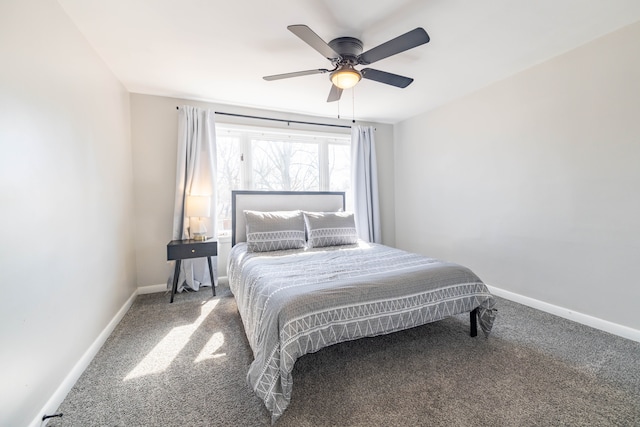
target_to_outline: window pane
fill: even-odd
[[[353,210],[352,198],[350,185],[351,179],[351,152],[350,145],[346,143],[340,144],[329,144],[328,148],[329,184],[329,191],[344,191],[346,194],[346,210]]]
[[[278,140],[270,140],[254,139],[251,144],[252,154],[252,166],[253,188],[257,190],[311,191],[319,189],[318,154],[318,145]]]
[[[350,162],[350,146],[345,144],[329,144],[329,191],[346,191],[350,186],[351,173]]]

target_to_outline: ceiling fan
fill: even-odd
[[[405,51],[429,42],[430,38],[424,29],[419,27],[373,48],[363,53],[363,43],[358,39],[351,37],[341,37],[331,40],[328,44],[306,25],[289,25],[288,29],[330,61],[334,67],[333,69],[315,69],[262,77],[268,81],[315,74],[330,73],[332,85],[327,102],[333,102],[339,100],[343,90],[353,87],[363,78],[391,85],[403,89],[413,82],[414,79],[370,68],[359,70],[355,69],[355,65],[368,65],[380,60]]]

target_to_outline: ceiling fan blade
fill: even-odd
[[[388,41],[361,54],[358,57],[358,63],[360,64],[367,65],[426,43],[431,39],[423,28],[419,27],[402,35]]]
[[[334,102],[340,100],[343,91],[344,90],[332,84],[332,86],[329,95],[327,99],[327,102]]]
[[[325,73],[330,70],[324,69],[314,69],[312,70],[308,70],[288,73],[273,75],[263,77],[264,80],[270,81],[289,78],[303,76],[308,75]]]
[[[405,88],[414,81],[413,79],[395,74],[382,71],[374,69],[366,68],[361,70],[363,78],[371,80],[401,88]]]
[[[340,59],[341,55],[332,48],[321,38],[306,25],[291,25],[286,28],[293,33],[329,60]]]

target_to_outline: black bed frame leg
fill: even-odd
[[[476,337],[477,335],[477,322],[478,308],[476,307],[475,309],[470,312],[470,336],[472,337]]]

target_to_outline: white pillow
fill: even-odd
[[[261,252],[291,249],[297,249],[305,247],[305,233],[304,222],[302,211],[284,211],[264,212],[245,210],[244,212],[246,224],[246,238],[249,252]]]
[[[307,243],[309,247],[324,247],[331,246],[348,245],[357,243],[358,237],[355,226],[354,216],[352,212],[304,212],[304,220],[306,227],[308,239]]]

